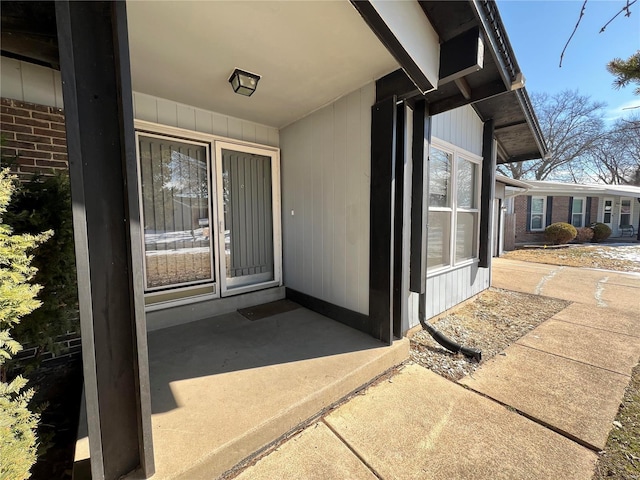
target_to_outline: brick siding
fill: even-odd
[[[597,197],[592,197],[591,203],[590,214],[590,223],[593,223],[597,222],[598,218],[599,202],[599,198]]]
[[[68,164],[66,142],[65,121],[63,109],[4,98],[0,99],[1,118],[0,131],[3,140],[2,151],[3,157],[16,158],[10,169],[22,179],[28,178],[34,174],[51,175],[55,174],[56,170],[67,170]]]
[[[554,196],[552,202],[552,223],[562,222],[567,223],[569,220],[569,215],[571,207],[570,200],[571,197],[567,196]]]

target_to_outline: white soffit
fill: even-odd
[[[128,1],[127,6],[133,90],[274,127],[281,128],[344,95],[398,68],[397,62],[387,51],[350,3],[342,1],[249,2],[218,1],[206,2],[174,1]],[[260,74],[262,78],[254,95],[246,98],[233,92],[227,80],[235,67]]]

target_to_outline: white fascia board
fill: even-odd
[[[439,38],[435,30],[417,1],[404,1],[370,0],[372,6],[405,50],[432,85],[438,85],[439,73],[440,47]]]

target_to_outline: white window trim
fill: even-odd
[[[634,218],[634,202],[632,197],[620,197],[620,203],[618,219],[618,226],[622,224],[622,202],[628,200],[630,203],[629,220],[629,224],[633,226]]]
[[[534,232],[540,232],[545,230],[546,226],[546,214],[547,200],[547,196],[535,195],[537,196],[531,196],[531,210],[529,213],[528,223],[529,231]],[[532,228],[532,217],[534,213],[533,210],[533,203],[534,199],[543,199],[542,220],[542,228]]]
[[[586,204],[587,200],[586,197],[573,197],[571,205],[571,224],[573,224],[573,215],[576,214],[580,214],[581,216],[581,223],[579,226],[575,226],[575,228],[581,228],[585,226],[586,210]],[[573,202],[576,200],[582,200],[582,211],[580,212],[574,212],[573,209]]]
[[[451,179],[450,206],[446,207],[434,207],[428,206],[428,211],[441,211],[450,213],[449,264],[434,268],[427,271],[427,278],[441,274],[444,272],[457,269],[464,266],[479,262],[479,243],[480,231],[479,224],[481,187],[482,175],[482,157],[438,138],[432,137],[429,148],[433,147],[451,155],[452,161],[450,173]],[[456,235],[457,235],[456,227],[457,212],[477,213],[478,217],[478,222],[475,234],[475,241],[476,251],[474,257],[457,262],[455,260]],[[474,209],[460,208],[457,207],[457,182],[458,160],[460,159],[468,161],[476,165],[476,204],[478,207]]]
[[[193,143],[207,144],[207,151],[208,169],[210,173],[210,181],[209,192],[211,205],[211,225],[216,227],[212,232],[219,229],[219,203],[217,195],[218,181],[216,150],[216,144],[223,144],[228,148],[236,147],[244,151],[254,152],[271,156],[273,160],[272,181],[274,249],[274,280],[225,291],[223,296],[227,297],[278,286],[282,286],[282,247],[280,161],[280,149],[276,147],[175,127],[142,120],[134,120],[134,127],[136,135],[136,162],[139,162],[138,134],[161,138],[167,136]],[[188,304],[221,297],[222,272],[218,234],[213,242],[216,281],[200,281],[192,285],[174,285],[160,289],[145,289],[145,297],[149,295],[156,295],[172,290],[180,290],[185,292],[185,296],[179,299],[153,303],[146,306],[146,311],[157,310],[165,307]],[[214,292],[209,294],[189,296],[188,292],[206,285],[213,285]],[[142,195],[140,169],[138,170],[139,209],[142,205]],[[144,245],[143,246],[143,262],[145,262]],[[144,243],[144,234],[141,239]]]

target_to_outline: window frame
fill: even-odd
[[[571,224],[576,228],[581,228],[585,227],[586,209],[586,201],[587,201],[586,197],[573,197],[571,204]],[[582,212],[574,212],[574,204],[576,200],[582,200]],[[574,215],[580,215],[581,217],[580,225],[573,225]]]
[[[283,280],[282,269],[282,233],[281,210],[280,149],[276,147],[170,126],[142,120],[134,120],[136,147],[136,159],[138,171],[138,208],[140,209],[143,270],[145,276],[143,280],[146,312],[174,306],[188,304],[211,299],[227,298],[232,296],[282,285]],[[207,158],[210,234],[212,241],[213,268],[212,273],[213,281],[201,281],[158,287],[151,289],[146,288],[146,260],[142,200],[142,183],[140,163],[139,135],[150,137],[169,138],[187,143],[204,144],[207,149]],[[218,157],[216,150],[218,144],[244,151],[253,152],[272,157],[272,183],[274,266],[274,279],[267,282],[259,283],[223,291],[222,282],[224,274],[222,265],[220,239],[220,213],[221,209],[219,168],[222,159]],[[202,292],[204,286],[212,286],[212,292]]]
[[[628,225],[633,225],[633,206],[634,206],[632,197],[620,197],[620,205],[619,216],[618,220],[619,226]],[[624,201],[629,201],[629,213],[622,213],[623,203]],[[622,215],[629,215],[629,223],[625,224],[622,223]]]
[[[450,214],[449,222],[448,259],[448,264],[431,268],[427,267],[427,278],[436,275],[479,261],[480,213],[482,170],[482,157],[438,138],[432,137],[429,147],[442,151],[451,156],[450,174],[451,184],[449,195],[449,205],[445,207],[432,207],[429,202],[428,212],[446,212]],[[456,261],[457,227],[458,212],[463,213],[472,213],[476,215],[475,230],[473,237],[473,247],[474,253],[472,257]],[[458,207],[458,165],[462,159],[475,165],[475,179],[474,192],[475,208],[468,208]]]
[[[546,226],[546,216],[547,200],[547,196],[535,195],[531,195],[531,204],[529,213],[528,218],[528,230],[531,232],[541,232],[545,230]],[[541,214],[542,218],[541,224],[541,228],[533,228],[532,223],[534,213],[533,208],[533,203],[535,199],[543,199],[542,206],[542,210]],[[536,211],[536,215],[538,214]]]

